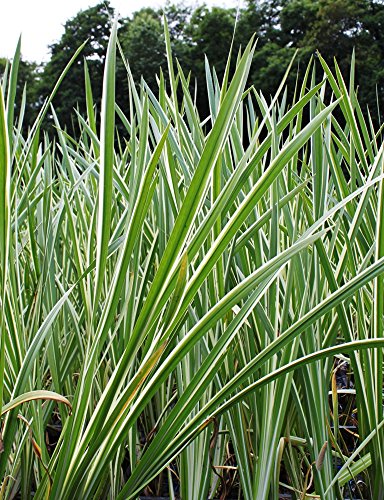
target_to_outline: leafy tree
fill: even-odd
[[[330,65],[335,57],[346,80],[349,76],[352,53],[355,51],[356,61],[356,83],[359,87],[360,102],[369,106],[373,112],[376,106],[376,86],[379,92],[379,100],[382,100],[382,93],[384,89],[384,72],[381,62],[384,56],[384,40],[383,36],[384,16],[384,2],[380,0],[268,0],[261,2],[250,0],[246,9],[242,12],[241,32],[248,36],[252,30],[259,36],[258,47],[255,54],[255,69],[251,76],[253,84],[265,92],[274,92],[295,49],[299,49],[299,60],[305,66],[311,56],[319,51]],[[292,81],[290,88],[294,87]]]
[[[86,59],[92,82],[95,101],[99,102],[101,98],[104,62],[110,31],[110,20],[113,12],[108,0],[88,9],[81,11],[75,16],[64,24],[64,32],[60,40],[50,46],[51,60],[45,65],[39,90],[42,96],[48,95],[52,89],[53,84],[58,78],[77,48],[86,40],[89,40],[82,52],[82,58]],[[72,109],[77,108],[81,111],[85,111],[84,80],[84,69],[83,60],[80,56],[73,65],[61,85],[60,90],[54,98],[53,104],[60,118],[61,124],[72,130]]]
[[[330,64],[335,56],[344,75],[348,79],[352,51],[356,54],[356,82],[359,86],[359,101],[375,110],[377,98],[376,88],[381,102],[384,89],[384,69],[382,62],[384,55],[384,0],[249,0],[246,7],[241,10],[236,24],[236,10],[203,6],[192,8],[181,3],[167,3],[164,9],[169,28],[173,54],[185,70],[190,71],[192,85],[197,81],[199,111],[202,117],[208,113],[203,53],[207,55],[219,78],[223,75],[236,25],[232,65],[240,47],[244,47],[255,32],[258,40],[249,82],[266,95],[274,93],[296,49],[300,49],[298,60],[304,66],[317,49]],[[100,109],[104,61],[110,32],[110,21],[113,10],[108,0],[80,12],[64,24],[64,32],[60,40],[51,45],[51,59],[44,67],[21,61],[18,100],[20,105],[23,86],[27,82],[29,108],[26,113],[26,126],[32,122],[36,107],[51,91],[54,83],[79,45],[88,40],[83,52],[64,80],[53,102],[62,124],[71,130],[73,109],[85,110],[83,57],[87,60],[92,81],[95,104]],[[163,30],[163,11],[147,8],[134,13],[131,17],[120,20],[119,36],[123,50],[137,82],[143,77],[154,92],[158,89],[156,77],[161,67],[167,80],[167,68]],[[120,59],[117,66],[117,102],[126,106],[127,100],[126,71]],[[293,92],[296,75],[293,70],[287,87]]]
[[[197,82],[197,100],[200,116],[205,117],[208,113],[208,101],[207,96],[204,54],[208,59],[209,63],[214,67],[220,81],[223,77],[234,33],[236,14],[235,9],[226,9],[218,7],[209,8],[204,5],[194,10],[189,16],[184,12],[183,34],[176,36],[171,32],[172,42],[174,53],[184,68],[190,71],[191,77],[191,83],[194,87]]]
[[[37,114],[39,106],[39,95],[38,88],[40,83],[41,73],[41,67],[35,62],[31,62],[21,59],[19,64],[15,106],[15,117],[19,117],[24,88],[26,93],[26,98],[23,122],[23,130],[26,132],[29,126],[31,126]],[[7,58],[0,58],[0,79],[3,75],[8,62]]]
[[[233,35],[235,24],[235,11],[232,9],[226,9],[219,7],[214,7],[210,10],[205,6],[197,8],[194,12],[189,23],[188,30],[193,46],[193,52],[194,60],[204,67],[204,61],[201,54],[205,54],[210,62],[214,65],[219,76],[223,76]]]
[[[359,70],[361,88],[368,94],[366,99],[368,103],[372,103],[376,97],[376,93],[374,88],[376,86],[379,99],[383,108],[384,82],[384,68],[383,64],[384,54],[384,1],[372,1],[367,2],[367,7],[364,11],[364,21],[363,26],[365,33],[366,46],[367,48],[366,53],[359,54],[359,63],[362,58],[366,62],[367,71]]]
[[[314,2],[310,0],[291,0],[284,3],[281,10],[280,15],[281,36],[282,44],[290,46],[301,47],[305,46],[305,40],[307,33],[311,31],[313,25],[319,8],[319,2]]]
[[[352,54],[355,50],[356,60],[356,82],[359,86],[360,101],[368,105],[374,112],[376,105],[376,86],[382,89],[384,81],[381,61],[384,55],[381,33],[377,29],[377,22],[381,16],[383,23],[384,7],[382,2],[367,0],[320,0],[316,2],[309,2],[305,0],[290,0],[283,8],[281,14],[281,26],[286,32],[285,37],[291,35],[295,20],[300,19],[301,11],[300,33],[296,32],[294,40],[296,46],[301,48],[302,55],[306,58],[318,50],[329,63],[335,58],[342,71],[343,75],[347,80],[349,73]]]
[[[183,68],[191,69],[195,66],[196,62],[193,51],[194,46],[194,42],[192,39],[192,34],[190,29],[191,19],[194,11],[191,7],[182,3],[172,4],[168,3],[165,7],[164,12],[167,20],[173,54]]]
[[[257,39],[257,44],[250,76],[250,83],[254,85],[256,89],[260,90],[267,96],[275,92],[280,82],[295,51],[293,44],[287,43],[283,40],[283,32],[280,25],[280,20],[281,6],[280,2],[270,1],[261,2],[254,0],[250,0],[245,8],[240,14],[236,36],[237,43],[244,47],[251,36],[255,34]],[[290,80],[290,86],[291,92],[293,92],[295,81],[295,75],[293,71]]]
[[[152,89],[157,88],[156,77],[159,72],[160,67],[164,70],[166,66],[166,61],[163,28],[159,11],[149,8],[145,8],[135,13],[131,19],[127,21],[126,25],[120,33],[121,42],[126,56],[129,62],[135,80],[139,81],[142,76]]]

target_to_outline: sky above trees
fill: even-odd
[[[0,19],[0,57],[12,57],[20,34],[22,32],[22,55],[25,60],[40,62],[47,61],[49,57],[48,46],[59,39],[64,31],[63,24],[70,18],[75,16],[80,9],[85,9],[96,4],[98,0],[67,0],[63,1],[45,0],[28,1],[24,0],[12,0],[3,3]],[[111,5],[123,16],[127,16],[144,7],[160,8],[165,4],[165,0],[111,0]],[[239,2],[242,6],[242,0],[205,0],[204,3],[210,6],[215,5],[227,7],[235,7]],[[195,6],[202,2],[190,0],[185,3]]]

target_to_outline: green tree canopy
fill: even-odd
[[[125,29],[121,30],[120,37],[124,52],[129,62],[132,73],[137,82],[143,76],[151,88],[156,88],[156,77],[159,73],[160,68],[165,69],[166,65],[165,46],[164,41],[163,28],[159,11],[149,8],[145,8],[135,13],[131,19],[127,21]]]
[[[182,4],[167,4],[163,10],[146,8],[120,20],[119,36],[122,48],[137,82],[143,77],[153,91],[157,91],[157,77],[161,68],[167,80],[167,69],[163,29],[163,14],[167,16],[173,53],[185,70],[190,72],[192,85],[197,82],[199,110],[202,116],[208,114],[205,81],[204,53],[220,79],[223,75],[231,42],[234,36],[232,67],[239,49],[245,46],[251,36],[256,33],[258,41],[249,82],[266,95],[274,93],[295,51],[299,49],[297,63],[304,68],[310,57],[319,51],[329,64],[336,58],[346,80],[349,76],[351,56],[354,50],[356,59],[356,82],[359,87],[360,103],[369,106],[376,120],[376,102],[381,102],[384,89],[384,36],[384,0],[249,0],[246,6],[237,13],[235,9],[201,6],[195,8]],[[80,12],[64,24],[64,32],[60,40],[51,45],[51,59],[42,67],[24,61],[20,66],[21,75],[18,102],[20,102],[23,84],[27,83],[30,102],[37,103],[50,93],[55,82],[72,55],[84,41],[89,40],[83,52],[66,77],[54,101],[62,125],[71,128],[73,108],[85,109],[83,88],[84,84],[83,58],[87,61],[93,85],[94,100],[99,110],[100,106],[104,61],[113,10],[108,0]],[[126,72],[122,60],[118,59],[117,72],[117,103],[123,103],[127,100]],[[287,87],[293,92],[297,75],[293,68]],[[26,113],[27,124],[32,121],[34,105]]]
[[[108,1],[99,3],[93,7],[83,10],[64,24],[64,32],[60,40],[50,46],[51,58],[44,68],[39,89],[40,95],[44,96],[49,94],[53,85],[78,47],[86,40],[88,41],[83,50],[82,55],[74,64],[61,85],[60,90],[55,97],[53,103],[61,122],[62,126],[72,127],[71,117],[74,108],[85,109],[84,82],[84,69],[83,58],[87,61],[93,87],[95,102],[100,102],[101,94],[104,62],[110,31],[110,22],[113,11]]]

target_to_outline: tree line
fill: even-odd
[[[151,89],[156,92],[160,70],[167,79],[167,70],[163,23],[163,15],[167,17],[173,54],[184,70],[189,72],[190,84],[195,87],[199,112],[202,118],[208,114],[204,53],[214,69],[218,79],[222,78],[232,42],[233,66],[236,61],[236,55],[254,33],[258,39],[250,82],[267,97],[275,92],[291,60],[296,56],[288,81],[288,87],[293,94],[310,58],[316,58],[317,50],[330,64],[335,57],[347,82],[349,78],[351,58],[355,59],[356,72],[353,83],[358,86],[359,100],[369,110],[373,120],[381,123],[381,104],[384,87],[384,0],[249,0],[243,9],[200,6],[194,8],[184,4],[169,4],[163,9],[143,8],[129,17],[120,19],[119,37],[121,49],[137,82],[143,78]],[[31,124],[39,107],[76,49],[88,38],[82,55],[72,67],[54,100],[54,105],[62,126],[73,132],[73,109],[83,112],[86,106],[84,88],[84,60],[86,60],[91,78],[95,103],[99,107],[101,96],[103,68],[113,11],[109,1],[104,1],[79,13],[65,23],[62,38],[50,46],[51,58],[45,65],[27,61],[21,61],[19,84],[19,107],[25,84],[27,89],[27,102],[24,123],[25,128]],[[119,104],[126,106],[129,100],[126,82],[126,68],[121,57],[118,66],[116,97]],[[5,70],[7,62],[4,58],[0,60],[0,72]],[[322,78],[319,68],[317,78]]]

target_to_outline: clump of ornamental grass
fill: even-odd
[[[248,500],[275,498],[282,492],[290,492],[294,498],[382,498],[384,485],[384,450],[382,388],[384,232],[383,227],[383,146],[368,114],[362,113],[353,84],[353,61],[348,89],[337,65],[333,72],[319,56],[323,80],[316,84],[314,64],[310,64],[290,104],[284,80],[274,96],[268,100],[247,81],[255,47],[254,39],[239,55],[233,77],[228,66],[222,82],[206,62],[209,118],[200,119],[188,77],[172,59],[167,25],[164,21],[169,81],[160,73],[156,94],[142,81],[137,87],[123,54],[119,54],[116,21],[112,28],[105,64],[101,113],[96,112],[89,75],[85,64],[86,116],[77,115],[79,134],[76,139],[60,128],[60,118],[50,106],[64,76],[81,51],[74,54],[26,137],[22,136],[23,107],[18,117],[14,112],[20,44],[2,82],[0,94],[0,405],[2,412],[1,494],[5,498],[101,498],[120,499],[137,498],[140,493],[186,499],[225,498],[237,495]],[[115,105],[115,58],[122,57],[127,69],[127,110]],[[54,141],[40,129],[47,112],[52,116]]]

